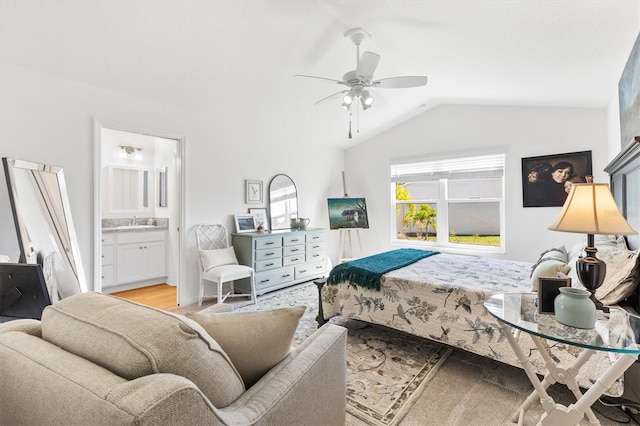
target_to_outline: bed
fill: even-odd
[[[424,258],[408,265],[384,274],[380,280],[380,290],[359,285],[347,279],[336,284],[326,284],[320,287],[321,314],[317,320],[323,322],[335,316],[363,321],[388,327],[414,335],[437,341],[511,365],[519,366],[516,356],[500,331],[498,322],[485,311],[483,304],[485,299],[494,294],[505,292],[530,292],[537,276],[551,276],[549,270],[561,271],[572,277],[573,286],[580,286],[572,266],[583,248],[582,242],[570,248],[553,247],[541,254],[537,262],[521,262],[441,253]],[[640,229],[639,199],[640,187],[640,140],[622,153],[607,167],[611,177],[611,188],[618,203],[634,229]],[[625,261],[636,273],[634,290],[622,302],[629,309],[638,311],[640,264],[637,253],[639,240],[603,236],[595,240],[600,255],[610,266],[610,271],[618,269]],[[588,389],[616,358],[615,355],[602,352],[592,358],[578,376],[580,386]],[[576,348],[548,340],[547,350],[552,357],[562,363],[569,362],[577,356]],[[529,354],[532,362],[541,375],[545,372],[542,358],[537,353],[537,349],[524,334],[519,337],[520,344],[530,347]],[[623,389],[622,377],[607,393],[613,396],[621,396]]]

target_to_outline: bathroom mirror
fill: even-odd
[[[288,175],[281,174],[274,176],[269,185],[270,221],[270,229],[275,230],[290,229],[290,220],[298,217],[298,204],[296,187],[293,181]]]
[[[108,167],[108,189],[107,187],[109,213],[129,213],[131,214],[148,212],[151,209],[149,199],[150,191],[149,170],[132,167],[114,166]]]
[[[86,280],[71,214],[63,171],[60,167],[3,157],[3,162],[9,197],[20,250],[20,263],[38,263],[42,265],[45,278],[52,302],[87,290]]]

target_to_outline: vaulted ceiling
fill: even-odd
[[[585,0],[521,1],[312,0],[212,0],[66,1],[0,0],[0,61],[172,105],[198,113],[227,117],[262,127],[262,132],[276,131],[284,137],[337,147],[348,147],[441,103],[607,107],[640,27],[640,0],[600,1]],[[296,78],[296,73],[339,79],[356,65],[356,48],[343,34],[353,27],[362,27],[373,36],[363,42],[362,51],[370,50],[382,56],[374,77],[381,78],[403,75],[428,75],[428,85],[411,89],[378,89],[381,96],[370,110],[353,114],[353,140],[347,138],[349,116],[338,100],[314,106],[315,102],[342,88],[320,80]]]

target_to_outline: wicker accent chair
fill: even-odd
[[[254,269],[244,265],[239,265],[232,246],[229,245],[228,233],[226,228],[220,224],[202,224],[197,227],[196,236],[199,255],[200,272],[199,295],[198,306],[201,306],[204,295],[205,282],[213,282],[216,286],[217,303],[221,303],[228,297],[250,296],[253,303],[257,301],[254,278]],[[235,294],[234,289],[234,280],[244,279],[249,277],[250,283],[250,293],[243,293]],[[223,298],[222,291],[224,282],[230,284],[230,291]]]

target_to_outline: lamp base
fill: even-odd
[[[591,245],[585,248],[586,256],[578,259],[576,263],[576,269],[578,277],[583,286],[591,293],[591,299],[595,304],[597,309],[608,312],[608,308],[598,301],[595,295],[596,290],[601,286],[606,275],[606,264],[601,260],[596,257],[597,249]]]

